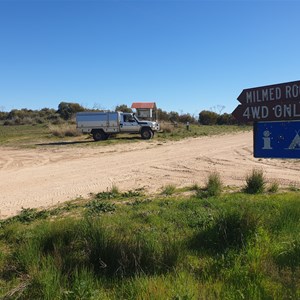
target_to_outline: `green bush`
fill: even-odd
[[[86,206],[88,214],[92,215],[102,213],[110,212],[114,212],[116,209],[115,204],[108,202],[100,201],[97,199],[95,199],[87,204]]]
[[[246,176],[246,185],[244,188],[244,192],[250,194],[255,194],[262,193],[264,192],[266,183],[264,175],[262,170],[254,169],[253,169],[251,173]]]
[[[225,113],[223,114],[218,116],[217,123],[219,125],[232,125],[237,124],[237,123],[236,119],[231,115],[233,114],[229,114]]]
[[[218,196],[221,194],[222,190],[222,186],[223,186],[219,173],[215,172],[209,174],[205,188],[206,191],[208,196],[210,197],[214,196]]]
[[[199,123],[203,125],[215,125],[217,122],[218,118],[218,114],[217,113],[210,111],[206,111],[204,110],[199,113]]]
[[[204,188],[200,188],[196,185],[193,186],[193,188],[196,192],[196,197],[199,198],[215,197],[220,195],[221,194],[223,185],[220,177],[219,173],[215,172],[213,172],[208,175]]]

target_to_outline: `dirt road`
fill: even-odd
[[[225,185],[236,186],[244,185],[245,175],[255,167],[263,169],[267,178],[271,181],[276,179],[281,185],[300,185],[300,160],[288,160],[254,159],[252,155],[252,132],[227,135],[189,139],[176,142],[168,142],[164,143],[154,140],[122,145],[90,147],[70,147],[53,145],[41,146],[37,149],[26,149],[19,150],[4,148],[0,148],[0,219],[16,214],[23,207],[46,207],[81,196],[85,197],[92,193],[108,190],[114,183],[121,190],[128,190],[142,187],[151,192],[158,191],[163,185],[172,184],[183,186],[190,185],[194,183],[203,184],[208,173],[212,171],[219,171]]]

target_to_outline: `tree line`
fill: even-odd
[[[0,112],[0,119],[4,125],[19,125],[42,124],[46,123],[59,124],[68,121],[72,121],[76,113],[84,111],[105,111],[100,109],[87,109],[77,103],[69,102],[60,102],[57,109],[44,108],[40,110],[33,110],[24,108],[22,109],[14,109],[9,112]],[[168,112],[158,108],[156,112],[156,118],[160,121],[175,123],[185,123],[207,125],[232,125],[237,123],[237,122],[232,115],[227,113],[219,114],[215,112],[206,110],[201,111],[198,116],[192,115],[188,113],[180,113],[173,111]],[[132,112],[132,109],[125,104],[115,106],[115,111]]]
[[[168,112],[158,108],[156,114],[158,120],[161,121],[176,123],[185,123],[189,122],[191,124],[196,124],[198,123],[202,125],[232,125],[237,124],[236,119],[232,115],[227,113],[219,114],[215,112],[206,110],[201,111],[197,117],[188,113],[184,113],[180,114],[174,111]],[[124,103],[123,105],[117,106],[115,110],[118,111],[128,112],[132,112],[131,108],[129,108]]]

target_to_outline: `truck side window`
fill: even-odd
[[[132,122],[130,123],[135,122],[135,119],[130,115],[124,115],[123,118],[124,122]]]

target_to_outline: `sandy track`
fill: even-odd
[[[288,160],[254,159],[252,155],[252,132],[231,135],[227,135],[189,139],[177,142],[162,143],[155,140],[123,145],[88,147],[43,146],[33,150],[24,149],[20,150],[0,148],[0,217],[4,218],[15,214],[23,207],[46,207],[81,196],[86,197],[90,192],[95,193],[109,189],[115,183],[122,191],[142,187],[151,192],[156,191],[166,184],[175,184],[179,186],[189,185],[195,183],[202,184],[210,171],[219,171],[226,185],[237,186],[244,185],[245,174],[254,168],[262,168],[270,181],[276,179],[282,185],[300,185],[300,160]]]

